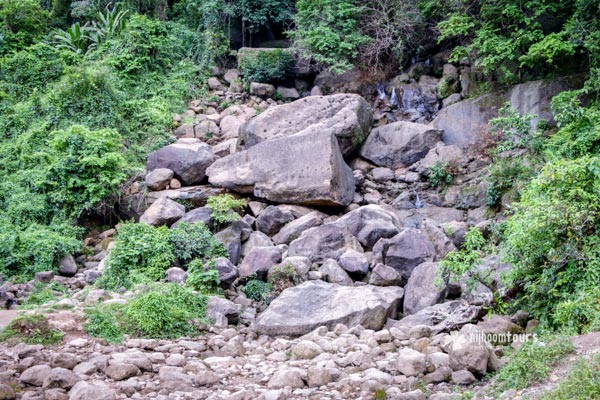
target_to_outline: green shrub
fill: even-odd
[[[444,259],[439,263],[439,267],[437,280],[441,283],[440,280],[447,280],[453,282],[464,281],[466,278],[467,287],[467,291],[472,291],[478,283],[489,284],[489,271],[483,270],[478,268],[482,262],[482,257],[485,255],[484,250],[487,243],[482,233],[479,229],[472,227],[467,232],[461,249],[457,251],[452,251],[448,253]]]
[[[558,303],[552,317],[555,323],[562,331],[574,334],[579,334],[591,328],[599,327],[600,322],[600,299],[595,291],[583,291],[578,293],[572,299],[568,299]]]
[[[197,260],[201,263],[206,263],[213,259],[220,257],[227,257],[228,253],[224,245],[216,240],[210,231],[204,224],[200,223],[191,224],[189,223],[181,223],[170,230],[170,242],[174,250],[174,254],[183,265],[187,265],[190,261]]]
[[[444,163],[436,162],[433,166],[429,168],[428,173],[428,180],[430,184],[434,187],[444,186],[452,183],[453,179],[453,175],[450,169],[448,164]]]
[[[268,282],[271,286],[271,293],[272,297],[276,297],[287,288],[294,287],[303,281],[292,264],[285,264],[283,265],[276,265],[269,270],[268,278]]]
[[[47,284],[37,281],[36,280],[32,291],[22,303],[21,308],[32,308],[46,303],[50,301],[55,300],[68,294],[68,292],[66,288],[60,284],[54,281]]]
[[[221,294],[219,273],[213,266],[213,262],[206,263],[199,259],[194,259],[188,266],[188,274],[185,285],[203,294]]]
[[[0,55],[5,54],[13,50],[18,50],[36,42],[46,29],[49,15],[48,12],[42,9],[38,0],[3,0],[0,4]]]
[[[121,137],[115,130],[105,129],[92,131],[82,126],[72,126],[66,130],[51,132],[49,145],[52,152],[52,157],[48,167],[48,177],[44,188],[49,194],[50,203],[65,211],[68,216],[80,216],[82,212],[92,208],[103,199],[116,192],[120,183],[127,177],[123,172],[125,161],[121,153]]]
[[[252,82],[275,83],[284,79],[287,75],[293,61],[292,56],[288,50],[274,49],[276,50],[257,50],[247,51],[239,56],[239,66],[245,81]]]
[[[162,284],[151,287],[149,291],[138,295],[130,301],[125,312],[129,331],[143,337],[162,338],[177,338],[183,336],[194,335],[198,333],[198,322],[202,321],[205,315],[207,298],[199,295],[177,284]]]
[[[118,231],[115,245],[107,259],[104,273],[99,282],[106,289],[115,290],[122,287],[129,288],[135,283],[145,282],[154,282],[164,277],[165,272],[175,260],[174,249],[170,239],[170,230],[165,226],[157,228],[141,223],[124,223]]]
[[[520,202],[513,205],[514,215],[507,221],[503,246],[506,260],[514,266],[510,276],[513,284],[523,290],[520,297],[521,305],[536,317],[556,327],[554,311],[559,303],[577,298],[581,292],[597,293],[598,278],[600,274],[600,236],[597,231],[597,222],[600,217],[600,158],[587,156],[573,160],[562,160],[548,163],[524,191]]]
[[[370,41],[369,37],[359,33],[359,21],[364,9],[360,2],[353,0],[298,0],[296,6],[298,11],[294,18],[296,30],[289,33],[294,40],[296,46],[308,56],[314,58],[317,62],[328,65],[332,71],[337,73],[351,69],[359,54],[359,47],[366,44]]]
[[[575,400],[584,400],[600,398],[600,355],[592,355],[590,360],[583,358],[578,359],[570,368],[567,377],[562,380],[556,388],[544,394],[539,398],[542,400],[562,400],[566,399]]]
[[[267,303],[268,305],[272,289],[272,284],[268,283],[255,278],[251,278],[242,289],[243,293],[250,299],[259,302]]]
[[[240,219],[239,211],[241,211],[245,205],[245,200],[241,199],[235,199],[231,194],[222,194],[224,195],[213,196],[208,199],[207,206],[211,212],[211,217],[218,227],[223,224],[235,221]]]
[[[48,319],[43,314],[26,314],[18,317],[11,321],[0,333],[0,341],[17,341],[29,344],[37,344],[50,345],[61,341],[64,335],[63,333],[50,327]]]
[[[488,174],[487,181],[488,185],[486,189],[486,204],[490,207],[494,207],[499,205],[503,194],[511,190],[515,193],[515,200],[518,200],[518,195],[525,185],[535,175],[535,171],[533,165],[528,165],[534,162],[529,159],[523,160],[512,158],[498,158],[493,164],[487,168]]]
[[[532,341],[522,344],[518,351],[514,354],[506,365],[501,370],[497,378],[497,385],[499,390],[518,389],[522,389],[535,382],[539,382],[548,376],[557,362],[561,360],[564,356],[574,351],[574,347],[566,337],[548,337],[538,341]]]
[[[86,321],[83,326],[84,330],[91,336],[104,339],[110,343],[120,343],[123,338],[123,329],[119,320],[123,318],[123,314],[125,307],[121,305],[100,305],[93,308],[89,308],[85,310],[86,317]]]
[[[533,129],[532,124],[536,116],[530,114],[520,115],[518,111],[512,108],[511,103],[507,103],[498,110],[499,116],[490,121],[490,126],[496,130],[499,137],[504,140],[497,145],[496,151],[499,152],[511,150],[517,148],[523,148],[531,150],[538,153],[542,147],[542,141],[541,137],[546,123],[543,121],[538,122],[538,129]]]

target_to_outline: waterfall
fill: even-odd
[[[378,97],[380,100],[384,100],[386,96],[385,91],[385,87],[382,83],[378,83],[377,86]]]
[[[397,107],[398,105],[398,98],[396,93],[396,89],[395,86],[392,90],[389,103],[392,106]]]

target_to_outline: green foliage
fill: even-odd
[[[429,168],[428,173],[428,180],[430,184],[434,187],[438,187],[448,185],[452,183],[453,179],[453,175],[450,168],[448,164],[444,163],[436,162],[433,166]]]
[[[600,323],[600,299],[595,291],[580,292],[572,299],[565,300],[557,304],[554,313],[552,317],[556,325],[560,327],[562,331],[574,334],[578,334],[582,332],[586,331],[590,328],[596,328]]]
[[[54,38],[57,49],[62,49],[71,51],[76,54],[85,54],[88,50],[89,45],[91,41],[91,38],[88,34],[89,29],[86,27],[81,27],[78,21],[64,31],[59,31],[55,33]]]
[[[205,317],[207,298],[196,294],[189,289],[182,287],[177,284],[162,284],[153,286],[150,291],[138,295],[130,301],[125,312],[125,316],[129,325],[129,330],[139,336],[155,338],[177,338],[183,336],[194,335],[198,333],[198,323]]]
[[[591,359],[579,358],[570,368],[567,377],[561,381],[557,387],[549,392],[544,394],[539,398],[542,400],[562,400],[566,399],[577,400],[583,400],[600,398],[600,355],[592,355]]]
[[[60,284],[54,281],[47,284],[37,281],[36,280],[32,291],[22,303],[21,308],[32,308],[46,303],[55,300],[68,294],[67,289]]]
[[[239,66],[246,82],[253,82],[274,83],[283,80],[286,76],[293,61],[292,56],[288,50],[277,49],[273,50],[265,50],[247,51],[239,58]]]
[[[272,297],[276,297],[287,288],[294,287],[303,281],[292,264],[284,264],[273,266],[269,272],[268,279],[268,283],[271,287],[271,293]]]
[[[38,41],[46,29],[49,15],[48,12],[42,9],[38,0],[3,0],[0,4],[0,56],[14,50],[19,50]]]
[[[530,164],[532,161],[528,159],[522,160],[511,157],[497,159],[492,165],[488,167],[488,175],[487,179],[488,185],[486,189],[486,204],[490,207],[494,207],[499,205],[503,194],[511,190],[515,193],[514,200],[518,200],[519,193],[527,182],[534,176],[535,170]]]
[[[123,171],[125,164],[121,151],[121,137],[115,130],[107,129],[92,131],[82,126],[73,126],[66,130],[51,132],[49,145],[52,152],[48,168],[48,177],[43,187],[49,194],[49,200],[52,205],[61,209],[70,216],[78,216],[84,211],[90,209],[102,200],[115,192],[119,185],[126,177]]]
[[[566,337],[556,336],[551,336],[538,340],[532,341],[522,344],[517,352],[501,370],[496,381],[499,390],[517,389],[522,389],[535,382],[538,382],[546,378],[552,370],[552,367],[566,355],[574,351],[574,347]]]
[[[11,321],[0,333],[0,341],[23,342],[29,344],[34,344],[51,345],[61,341],[64,334],[61,332],[50,327],[48,319],[43,314],[26,314],[18,317]]]
[[[223,224],[235,221],[240,219],[239,211],[241,211],[246,204],[244,199],[235,199],[231,194],[222,194],[224,195],[212,196],[207,201],[207,206],[210,210],[212,219],[219,227]]]
[[[520,299],[524,306],[535,316],[556,327],[554,310],[560,302],[577,299],[583,292],[594,293],[600,280],[600,237],[597,232],[600,208],[600,158],[593,156],[587,156],[573,160],[559,160],[546,164],[537,178],[532,181],[523,193],[521,201],[513,206],[514,214],[507,222],[504,249],[507,261],[515,265],[511,275],[513,283],[522,287],[523,293]]]
[[[135,283],[146,281],[154,282],[164,277],[165,272],[175,260],[174,248],[171,243],[169,229],[165,226],[157,228],[141,223],[124,223],[119,230],[115,246],[108,256],[104,273],[99,282],[106,289],[115,290],[122,287],[129,288]]]
[[[219,273],[213,266],[211,262],[205,264],[201,259],[194,259],[188,266],[188,276],[185,285],[203,294],[220,294],[220,284]]]
[[[38,43],[25,50],[20,51],[10,55],[0,61],[0,93],[4,93],[7,99],[13,99],[24,98],[32,94],[34,90],[42,90],[49,84],[59,79],[64,72],[66,67],[65,55],[53,48],[43,43]]]
[[[533,129],[532,124],[536,116],[529,114],[521,115],[517,110],[513,109],[510,103],[507,103],[498,110],[499,116],[490,121],[490,126],[496,130],[500,138],[505,139],[497,145],[496,151],[501,152],[511,150],[517,148],[524,148],[529,149],[538,153],[542,146],[541,138],[545,125],[545,121],[539,121],[537,129]]]
[[[290,32],[290,36],[294,39],[296,46],[308,56],[312,57],[318,62],[326,65],[335,73],[343,72],[352,68],[352,64],[357,60],[359,53],[359,47],[368,43],[370,38],[360,33],[358,28],[360,16],[364,12],[364,8],[359,1],[352,0],[298,0],[296,5],[298,11],[294,18],[297,31]]]
[[[122,320],[124,307],[120,305],[98,305],[97,307],[85,309],[86,321],[83,327],[86,333],[91,336],[104,339],[110,343],[120,343],[123,338],[123,329],[118,319]]]
[[[553,105],[560,108],[561,112],[558,113],[558,117],[561,123],[561,128],[556,134],[552,135],[547,145],[548,155],[549,158],[562,157],[571,159],[583,156],[587,154],[592,154],[596,155],[600,154],[600,111],[596,107],[584,109],[577,104],[571,105],[567,111],[565,105],[559,104],[560,100],[555,98]],[[566,111],[567,115],[563,115]]]
[[[291,22],[294,9],[294,1],[288,0],[242,0],[237,2],[240,9],[241,18],[249,32],[258,32],[262,29],[272,26],[285,26]]]
[[[258,302],[262,302],[268,304],[271,294],[272,288],[271,284],[260,280],[256,278],[251,278],[242,289],[243,293],[250,299]]]
[[[194,259],[199,263],[205,263],[219,257],[228,257],[227,251],[224,245],[216,240],[210,231],[204,224],[200,223],[191,224],[189,223],[181,223],[170,230],[170,242],[173,248],[176,257],[184,266]]]
[[[482,233],[479,229],[472,227],[467,231],[462,248],[457,251],[452,251],[447,254],[444,260],[439,263],[438,278],[437,276],[438,283],[441,279],[453,282],[466,280],[467,286],[467,291],[472,291],[478,283],[489,284],[489,271],[478,268],[481,264],[484,253],[484,249],[487,243]]]

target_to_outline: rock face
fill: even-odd
[[[373,251],[377,261],[381,262],[386,265],[393,268],[401,274],[404,280],[407,280],[416,266],[426,261],[432,261],[435,254],[435,248],[425,233],[417,229],[410,228],[404,230],[397,235],[389,239],[381,239],[374,247]]]
[[[209,183],[243,193],[252,193],[257,197],[281,203],[344,206],[351,204],[354,193],[354,180],[351,169],[345,164],[336,139],[331,131],[307,130],[300,134],[262,142],[244,151],[236,153],[218,160],[208,168]]]
[[[322,281],[308,281],[298,286],[287,289],[276,298],[256,321],[254,326],[257,331],[264,334],[297,336],[309,333],[317,327],[325,326],[331,330],[337,323],[343,323],[350,327],[360,325],[370,329],[381,329],[388,317],[395,315],[403,296],[403,289],[399,287],[378,287],[369,285],[354,287],[341,286],[327,283]]]
[[[337,260],[348,248],[356,248],[361,246],[346,228],[340,227],[335,224],[326,224],[304,231],[299,238],[291,242],[289,246],[288,252],[290,256],[303,256],[307,257],[313,262],[321,262],[328,258]]]
[[[428,153],[442,137],[442,131],[430,126],[403,121],[400,121],[395,123],[384,125],[374,129],[370,134],[360,151],[361,156],[371,161],[380,167],[397,168],[410,165],[418,161]]]
[[[372,122],[372,115],[369,104],[360,96],[351,94],[340,94],[329,96],[312,96],[287,104],[271,108],[250,121],[242,127],[240,132],[246,146],[250,147],[264,141],[293,135],[306,130],[313,131],[330,130],[337,138],[342,152],[345,156],[351,153],[364,140],[368,133]]]
[[[416,267],[411,274],[405,287],[404,312],[405,316],[413,314],[424,308],[434,305],[444,300],[446,293],[446,285],[442,281],[436,284],[436,280],[438,268],[438,263],[425,262]]]
[[[202,183],[206,177],[206,169],[214,162],[215,158],[209,145],[196,139],[181,139],[177,143],[169,145],[151,153],[148,157],[146,168],[149,173],[158,168],[164,168],[172,170],[175,177],[185,185],[192,185]]]

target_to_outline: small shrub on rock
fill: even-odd
[[[428,175],[428,180],[430,184],[434,187],[438,187],[448,185],[452,183],[453,179],[453,175],[448,165],[448,164],[437,162],[436,164],[429,168]]]
[[[211,197],[207,200],[207,206],[211,212],[211,217],[217,226],[220,226],[226,223],[232,222],[240,219],[239,211],[245,207],[246,202],[242,199],[235,199],[230,193]]]
[[[108,256],[104,273],[99,282],[102,287],[111,290],[115,290],[122,287],[129,288],[135,283],[146,281],[154,282],[162,278],[167,270],[175,260],[174,249],[170,239],[170,232],[168,228],[164,227],[155,228],[149,225],[134,223],[126,223],[119,229],[115,246]]]
[[[43,315],[39,314],[21,315],[10,322],[6,328],[0,332],[0,341],[20,341],[29,344],[40,344],[47,345],[54,344],[60,341],[65,334],[50,327],[48,319]]]
[[[198,323],[203,320],[206,310],[207,298],[177,284],[159,284],[151,287],[149,291],[139,294],[130,301],[124,314],[127,322],[127,330],[136,336],[156,338],[175,338],[198,334]]]
[[[246,82],[274,83],[283,80],[286,76],[291,66],[293,59],[289,51],[278,49],[272,50],[263,50],[247,51],[240,57],[239,66]]]
[[[219,273],[213,266],[212,262],[205,264],[201,259],[194,259],[188,266],[188,276],[185,285],[199,292],[205,294],[218,294],[221,292],[220,285]]]
[[[170,241],[173,247],[175,256],[184,265],[195,259],[206,262],[212,259],[220,257],[227,257],[227,251],[224,245],[216,240],[210,231],[204,224],[200,223],[191,224],[189,223],[182,223],[170,230]]]
[[[256,278],[251,278],[247,283],[242,289],[243,293],[250,299],[259,302],[268,303],[269,301],[272,289],[272,285],[270,283],[262,281]]]
[[[122,317],[124,306],[116,304],[112,305],[103,305],[85,310],[87,321],[82,328],[91,336],[104,339],[110,343],[118,343],[122,341],[123,337],[123,330],[119,321]]]
[[[269,271],[268,282],[271,285],[272,289],[271,291],[272,297],[276,297],[287,288],[293,287],[297,285],[303,281],[300,276],[296,271],[293,265],[289,264],[284,265],[279,265],[275,266]]]

